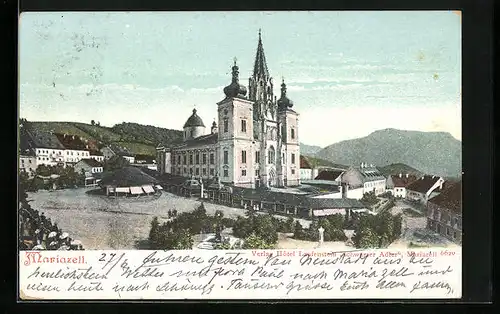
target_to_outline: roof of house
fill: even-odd
[[[462,214],[462,183],[460,180],[459,182],[451,184],[438,195],[428,201],[442,208],[448,209],[458,214]]]
[[[72,150],[88,150],[88,146],[84,143],[80,137],[76,135],[72,135],[57,133],[55,133],[55,135],[60,142],[64,147],[64,148]]]
[[[90,156],[103,156],[103,153],[97,150],[90,150]]]
[[[427,193],[432,187],[440,178],[441,177],[437,176],[424,175],[411,183],[405,188],[409,190],[422,193]]]
[[[336,170],[323,170],[316,176],[315,180],[319,180],[336,181],[336,179],[344,173],[344,171]]]
[[[372,181],[385,180],[386,178],[380,172],[377,168],[372,166],[367,166],[369,167],[356,167],[355,169],[361,173],[363,180],[363,182],[368,182]]]
[[[103,165],[101,163],[94,159],[81,159],[80,162],[82,162],[86,164],[91,167],[103,167]]]
[[[408,178],[407,176],[402,174],[401,177],[398,175],[391,175],[391,178],[395,187],[405,187],[417,179],[418,178],[414,175],[408,175]]]
[[[359,200],[355,199],[343,198],[336,199],[320,198],[307,198],[308,202],[310,208],[318,209],[335,208],[365,208],[366,206],[362,204]]]
[[[139,168],[130,166],[124,168],[118,169],[110,173],[105,174],[100,182],[101,186],[109,185],[119,187],[126,187],[142,185],[151,184],[157,184],[160,182],[158,180],[142,171]]]
[[[117,155],[120,156],[133,156],[133,154],[125,147],[120,146],[116,144],[112,144],[108,146],[107,147]]]
[[[32,147],[38,148],[61,149],[65,149],[65,147],[60,141],[56,135],[48,132],[39,131],[35,130],[25,131],[29,138],[27,140],[31,142]]]
[[[218,139],[218,134],[216,133],[211,133],[213,134],[203,135],[198,137],[191,140],[188,140],[179,145],[175,146],[176,149],[180,149],[186,147],[200,146],[205,145],[216,144]]]
[[[300,168],[303,169],[311,169],[313,168],[310,162],[305,156],[301,155],[300,156]]]
[[[135,159],[136,161],[141,160],[149,161],[152,162],[155,158],[154,156],[143,154],[135,154]]]

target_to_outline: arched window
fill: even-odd
[[[268,158],[268,164],[274,164],[275,162],[275,150],[273,146],[272,145],[269,149]]]

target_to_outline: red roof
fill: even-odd
[[[335,170],[322,170],[315,179],[316,180],[322,180],[335,181],[341,174],[342,176],[343,171]]]
[[[415,175],[408,175],[408,177],[405,177],[407,176],[403,174],[401,177],[398,175],[391,175],[392,180],[394,185],[394,187],[405,187],[417,179]]]
[[[426,175],[422,177],[421,177],[409,184],[409,185],[405,187],[409,190],[422,193],[427,193],[432,187],[440,178],[439,176],[432,176]]]
[[[86,144],[81,140],[79,136],[75,135],[71,135],[65,134],[56,133],[55,135],[61,143],[66,149],[75,150],[88,150],[88,148]]]
[[[428,201],[438,206],[452,211],[458,214],[462,214],[462,182],[460,181],[450,185],[445,189],[438,195]]]
[[[312,167],[309,161],[305,156],[301,155],[300,156],[300,168],[303,169],[312,169]]]

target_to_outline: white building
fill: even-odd
[[[102,163],[103,161],[104,163],[104,156],[102,152],[98,151],[90,150],[89,158],[97,161]]]
[[[82,159],[74,165],[75,172],[80,173],[83,171],[85,175],[85,186],[96,186],[100,179],[103,171],[103,165],[99,162],[94,159]]]
[[[76,135],[72,135],[64,134],[57,133],[56,136],[61,144],[63,145],[64,149],[63,156],[65,165],[73,166],[81,160],[84,159],[90,158],[90,153],[87,145],[82,141],[80,137]]]
[[[441,191],[443,188],[444,178],[437,176],[425,175],[410,183],[406,188],[407,192],[406,195],[406,199],[425,205],[427,205],[427,201],[432,197],[436,195],[435,191],[436,192]]]
[[[361,163],[360,167],[351,167],[344,172],[341,177],[341,182],[346,185],[348,198],[361,199],[365,193],[372,192],[372,191],[377,195],[385,193],[386,185],[386,178],[379,172],[377,168],[372,165],[369,165],[365,163]]]
[[[135,158],[133,154],[129,152],[126,148],[117,146],[115,145],[111,145],[113,146],[107,146],[103,147],[100,151],[103,155],[105,161],[116,155],[123,157],[127,161],[132,164],[135,162]]]
[[[19,170],[31,175],[32,174],[36,171],[37,166],[36,162],[36,158],[35,156],[25,155],[20,155],[19,158]]]
[[[397,175],[390,175],[387,179],[386,189],[392,193],[394,197],[401,198],[406,198],[406,187],[411,183],[417,179],[415,175],[403,174],[401,173]]]
[[[217,103],[218,115],[218,124],[213,122],[210,134],[205,135],[205,126],[195,109],[184,125],[184,142],[180,145],[169,148],[160,145],[157,149],[158,154],[157,158],[160,172],[190,177],[195,176],[206,178],[219,177],[221,182],[243,187],[274,186],[296,186],[300,184],[300,155],[298,125],[298,115],[292,108],[293,102],[287,98],[285,82],[281,86],[281,96],[278,100],[273,93],[273,80],[269,75],[261,38],[259,33],[258,47],[252,76],[249,80],[249,90],[247,98],[247,88],[239,83],[239,68],[235,61],[232,70],[232,83],[223,89],[225,98]]]
[[[311,163],[305,156],[301,155],[300,158],[300,179],[301,181],[308,180],[314,180],[318,174],[318,168],[314,167]]]

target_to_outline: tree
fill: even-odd
[[[95,121],[93,120],[91,120],[91,125],[94,126],[95,125]]]
[[[158,221],[158,217],[155,216],[152,221],[151,223],[151,227],[149,235],[149,239],[150,247],[154,247],[157,246],[159,237],[159,233],[160,225]]]
[[[300,222],[298,221],[296,221],[295,224],[293,234],[294,232],[293,238],[300,240],[304,239],[305,237],[304,231],[302,226]]]
[[[285,228],[284,232],[289,233],[295,232],[294,231],[294,222],[295,222],[294,218],[290,216],[291,217],[288,217],[284,225],[285,227]]]
[[[379,246],[379,238],[375,232],[370,228],[362,230],[358,233],[356,233],[353,239],[354,244],[356,248],[361,248],[365,249],[372,248],[378,248]]]
[[[369,207],[374,205],[378,203],[378,199],[374,191],[369,191],[371,192],[364,193],[362,199],[361,197],[360,202]]]
[[[243,246],[242,244],[242,249],[273,249],[274,245],[269,243],[264,239],[262,237],[258,236],[254,233],[251,234],[251,235],[244,239]]]
[[[391,241],[393,241],[397,239],[401,236],[402,232],[402,226],[403,218],[401,214],[400,214],[393,216],[393,232],[392,236]]]
[[[104,163],[104,167],[103,167],[105,171],[112,171],[124,168],[130,165],[128,161],[124,158],[120,156],[116,155],[110,158]]]

